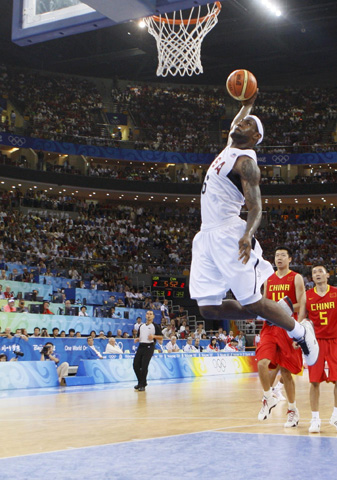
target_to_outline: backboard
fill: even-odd
[[[204,5],[211,2],[208,0],[89,0],[35,0],[13,0],[12,41],[21,46],[24,46],[106,27],[152,15],[186,9],[198,5]]]

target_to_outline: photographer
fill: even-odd
[[[54,352],[54,346],[52,342],[47,342],[43,347],[41,351],[41,356],[40,360],[43,361],[53,361],[55,364],[56,369],[57,367],[57,372],[60,384],[65,386],[65,382],[64,377],[68,377],[69,365],[66,361],[60,364],[60,358],[58,354]]]
[[[14,351],[13,354],[16,355],[9,360],[10,361],[18,361],[18,356],[22,357],[25,355],[22,352],[18,351]],[[0,362],[7,362],[8,360],[8,358],[6,354],[4,353],[0,353]]]

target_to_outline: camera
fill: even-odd
[[[43,347],[40,353],[46,355],[48,354],[50,346],[47,345],[43,346]]]
[[[13,353],[16,357],[17,359],[19,356],[22,357],[24,356],[24,353],[20,351],[13,351]]]

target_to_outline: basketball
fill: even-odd
[[[232,73],[228,76],[226,83],[226,87],[229,94],[235,99],[241,101],[250,99],[256,92],[257,88],[257,81],[254,75],[250,71],[243,69],[232,71]]]

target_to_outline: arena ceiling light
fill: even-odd
[[[268,11],[278,17],[282,16],[282,12],[278,5],[269,0],[257,0],[261,5],[261,6],[265,7],[265,10]]]

